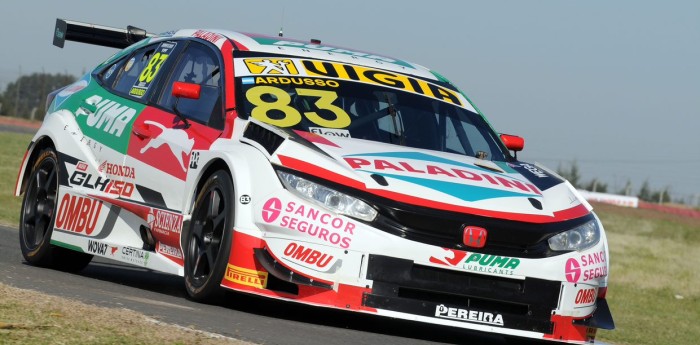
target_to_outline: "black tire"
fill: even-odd
[[[55,268],[60,270],[74,272],[82,270],[92,259],[91,255],[51,245],[50,241],[53,230],[54,218],[57,206],[59,167],[57,155],[53,149],[49,148],[41,151],[32,168],[22,204],[20,215],[19,234],[19,240],[22,253],[25,260],[32,265]]]
[[[184,275],[186,289],[191,299],[202,302],[212,302],[222,291],[220,287],[228,262],[232,239],[232,229],[234,221],[234,188],[229,174],[222,169],[209,176],[197,196],[189,227],[183,235],[184,261]]]

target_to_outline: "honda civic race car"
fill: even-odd
[[[19,228],[20,245],[26,262],[68,271],[82,270],[94,255],[184,277],[186,290],[193,300],[217,300],[223,288],[289,301],[492,333],[572,343],[593,342],[597,329],[615,328],[606,300],[609,254],[604,228],[590,206],[568,182],[542,166],[519,161],[516,155],[525,146],[522,137],[496,133],[474,104],[445,77],[424,67],[390,57],[325,44],[227,31],[181,30],[155,35],[132,26],[124,30],[58,19],[53,42],[62,48],[66,40],[122,49],[74,83],[48,95],[45,120],[29,145],[20,169],[15,193],[24,197]]]

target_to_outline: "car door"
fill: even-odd
[[[178,42],[184,47],[176,62],[160,73],[169,77],[161,82],[158,93],[135,120],[129,142],[125,165],[137,167],[140,172],[138,190],[140,199],[133,201],[141,202],[153,208],[175,212],[183,210],[185,181],[188,169],[198,169],[197,150],[206,150],[222,134],[224,114],[222,103],[223,76],[221,59],[218,50],[207,44],[193,40]],[[173,85],[176,81],[192,86],[197,86],[201,91],[197,99],[173,96]],[[186,121],[177,115],[178,112]]]

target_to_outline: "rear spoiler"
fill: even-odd
[[[63,48],[66,40],[102,46],[122,49],[146,38],[155,36],[155,34],[149,33],[142,29],[133,26],[129,26],[125,29],[121,29],[91,24],[61,19],[57,19],[53,40],[53,44],[59,48]]]

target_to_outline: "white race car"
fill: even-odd
[[[546,168],[517,160],[515,153],[525,146],[521,137],[496,133],[471,101],[444,77],[424,67],[390,57],[328,45],[317,40],[303,41],[226,31],[182,30],[156,35],[134,27],[123,30],[58,19],[53,43],[61,47],[68,40],[122,49],[73,84],[49,94],[44,122],[29,146],[19,172],[16,195],[24,194],[19,231],[21,250],[28,263],[72,271],[84,268],[94,255],[184,277],[187,292],[195,300],[217,299],[223,288],[290,301],[499,334],[572,343],[592,342],[598,328],[615,328],[606,300],[609,259],[606,237],[600,221],[569,183]]]

